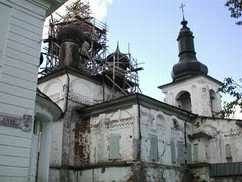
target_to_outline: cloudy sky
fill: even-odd
[[[89,0],[93,15],[98,19],[107,23],[108,27],[108,39],[109,53],[114,50],[118,41],[123,52],[127,52],[128,44],[130,42],[131,51],[132,55],[141,63],[145,70],[140,73],[140,86],[143,93],[157,99],[161,99],[161,94],[157,86],[170,82],[171,78],[170,74],[173,65],[178,62],[178,52],[176,39],[181,26],[180,23],[182,16],[179,7],[182,2],[186,4],[185,11],[185,17],[188,21],[188,25],[194,33],[195,39],[195,46],[198,60],[207,65],[209,70],[209,75],[217,79],[222,80],[228,76],[232,76],[236,79],[242,76],[242,26],[235,25],[235,20],[230,17],[227,8],[224,6],[225,0],[205,0],[201,1],[187,0],[179,1],[181,0]]]

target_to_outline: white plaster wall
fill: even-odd
[[[191,141],[192,147],[192,159],[191,163],[203,163],[201,162],[208,163],[209,161],[210,156],[209,153],[209,143],[207,139],[208,138],[198,138],[200,139],[196,139]],[[197,144],[198,146],[198,148],[197,159],[194,159],[194,152],[195,154],[194,148],[194,144]]]
[[[200,125],[199,129],[206,132],[212,136],[214,138],[207,140],[200,140],[201,146],[205,146],[207,141],[208,145],[207,151],[208,153],[208,162],[211,163],[221,163],[228,162],[226,158],[225,150],[225,146],[226,144],[230,144],[231,145],[232,157],[232,162],[238,162],[242,161],[242,145],[241,141],[242,137],[242,129],[236,123],[235,125],[236,120],[216,119],[211,119],[207,118],[209,119],[204,119],[201,121],[197,121],[201,124]],[[204,149],[201,149],[200,152],[204,153]]]
[[[102,102],[103,100],[103,86],[99,83],[95,81],[89,81],[91,80],[85,77],[78,77],[71,74],[69,74],[69,98],[70,98],[80,103],[90,105]],[[68,78],[66,74],[65,74],[49,80],[45,82],[39,84],[38,87],[41,91],[51,98],[52,100],[56,102],[61,109],[64,110],[65,105],[66,91],[67,93]],[[108,87],[105,84],[104,93],[105,100],[110,100],[112,93],[111,95],[112,90]],[[122,96],[123,95],[119,92],[115,91],[114,94],[114,98]]]
[[[212,116],[209,92],[210,88],[216,92],[218,89],[219,85],[205,77],[200,76],[176,83],[173,84],[167,87],[162,89],[162,91],[165,95],[165,102],[171,105],[177,106],[176,101],[176,96],[182,91],[187,91],[190,93],[191,97],[192,112],[196,114],[202,115],[205,116]],[[217,105],[215,110],[220,112],[221,108],[221,99],[219,94],[217,94],[216,97],[217,100],[216,105]]]
[[[58,77],[47,81],[37,85],[41,92],[42,92],[50,98],[63,110],[64,110],[65,100],[64,101],[65,95],[65,85],[67,85],[67,79],[66,75],[62,75]]]
[[[120,156],[118,160],[124,161],[131,160],[135,159],[136,153],[134,144],[138,137],[136,125],[137,121],[137,106],[135,105],[128,108],[117,110],[111,113],[107,113],[91,118],[90,123],[91,130],[90,133],[90,162],[93,163],[107,161],[112,161],[109,159],[110,143],[110,138],[112,134],[120,135],[120,149],[119,154]]]
[[[150,142],[149,137],[150,135],[154,135],[158,137],[158,147],[159,159],[157,162],[162,164],[171,165],[175,165],[179,163],[172,164],[171,157],[171,145],[170,147],[171,140],[173,140],[175,144],[179,141],[184,142],[184,121],[174,116],[171,116],[159,111],[153,109],[149,109],[145,107],[141,107],[141,121],[142,143],[142,159],[145,161],[153,162],[149,160],[150,150]],[[178,123],[178,128],[176,129],[174,128],[173,119],[175,119]],[[163,119],[161,121],[158,116],[161,115]]]
[[[130,176],[132,175],[132,171],[130,167],[111,167],[109,168],[104,168],[104,171],[102,171],[102,168],[93,169],[89,170],[85,170],[81,172],[76,172],[78,177],[78,182],[82,182],[84,181],[89,182],[87,181],[104,182],[125,182],[129,181]]]
[[[51,143],[50,148],[51,146],[50,153],[50,165],[53,166],[51,165],[57,166],[61,166],[62,158],[62,146],[63,128],[63,120],[55,122],[52,124],[51,139]]]
[[[155,182],[159,181],[164,182],[162,181],[169,182],[180,182],[181,178],[182,178],[182,174],[177,170],[173,169],[168,169],[164,167],[162,168],[155,168],[149,167],[151,168],[145,168],[145,171],[146,181],[151,182]]]

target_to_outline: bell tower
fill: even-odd
[[[221,109],[221,101],[220,96],[217,92],[221,82],[212,77],[208,75],[208,70],[207,66],[198,61],[195,50],[194,41],[194,37],[192,32],[188,26],[188,24],[183,15],[183,19],[181,22],[182,26],[178,35],[177,41],[178,41],[179,58],[179,62],[173,66],[172,73],[172,82],[164,85],[159,86],[159,87],[165,95],[165,102],[172,105],[199,115],[208,116],[215,116]]]

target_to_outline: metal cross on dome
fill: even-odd
[[[185,19],[184,16],[184,7],[187,6],[183,3],[181,3],[180,8],[182,10],[183,20]]]

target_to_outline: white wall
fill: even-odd
[[[182,143],[185,148],[184,131],[184,123],[185,121],[172,115],[169,115],[162,111],[149,108],[141,106],[141,131],[142,139],[141,144],[142,142],[141,149],[141,159],[148,164],[151,164],[145,169],[146,173],[146,180],[151,182],[159,180],[162,178],[166,179],[166,181],[171,182],[175,181],[181,178],[181,174],[178,169],[181,163],[184,164],[185,156],[185,151],[183,152],[184,156],[183,160],[180,160],[179,157],[180,153],[178,147],[178,143]],[[157,160],[151,160],[151,152],[152,148],[151,141],[151,136],[158,138],[158,156]],[[189,133],[191,130],[191,124],[187,123],[187,132]],[[172,143],[174,143],[174,147],[172,150]],[[176,121],[176,125],[174,125],[174,120]],[[172,156],[174,153],[174,159]]]
[[[165,102],[171,105],[178,106],[176,102],[176,97],[179,93],[183,91],[187,91],[190,93],[191,97],[192,112],[196,114],[202,115],[205,116],[212,116],[211,109],[211,105],[209,91],[211,89],[217,92],[218,88],[220,88],[218,84],[205,77],[201,76],[197,77],[178,82],[168,86],[166,88],[162,88],[163,93],[165,93]],[[216,106],[215,110],[220,112],[221,108],[221,99],[219,94],[217,93],[216,96]]]
[[[69,73],[69,97],[70,99],[78,102],[84,104],[91,105],[102,102],[103,100],[103,86],[99,83],[97,81],[93,80],[92,81],[88,78],[80,76],[81,77],[73,76],[75,75]],[[38,86],[39,89],[48,96],[55,102],[59,105],[58,106],[63,109],[64,111],[66,94],[68,82],[68,78],[66,74],[57,77],[41,83]],[[110,100],[111,98],[111,89],[105,85],[104,86],[104,99],[106,100]],[[119,92],[115,91],[114,93],[114,97],[118,97],[123,95]]]
[[[119,142],[119,151],[117,155],[117,160],[125,161],[132,160],[136,159],[136,152],[134,146],[135,140],[137,140],[137,117],[136,119],[137,113],[137,106],[135,105],[132,107],[124,109],[120,109],[110,113],[105,113],[95,117],[91,117],[90,124],[91,129],[90,134],[90,163],[102,162],[107,161],[111,161],[110,155],[110,151],[112,147],[110,144],[111,136],[115,135],[120,137]]]
[[[224,163],[229,161],[226,158],[225,146],[226,144],[230,144],[231,148],[232,160],[232,162],[241,162],[242,160],[242,145],[241,140],[242,132],[242,128],[240,127],[236,124],[236,120],[216,119],[208,119],[210,118],[205,119],[196,121],[200,124],[200,127],[194,131],[199,130],[200,130],[212,136],[212,138],[208,140],[201,140],[197,141],[200,145],[202,148],[199,148],[201,159],[205,159],[210,163]],[[202,158],[203,154],[200,153],[206,153],[204,152],[207,151],[207,156],[206,158]],[[207,147],[204,146],[207,144]],[[203,147],[204,148],[206,148],[204,151]]]

